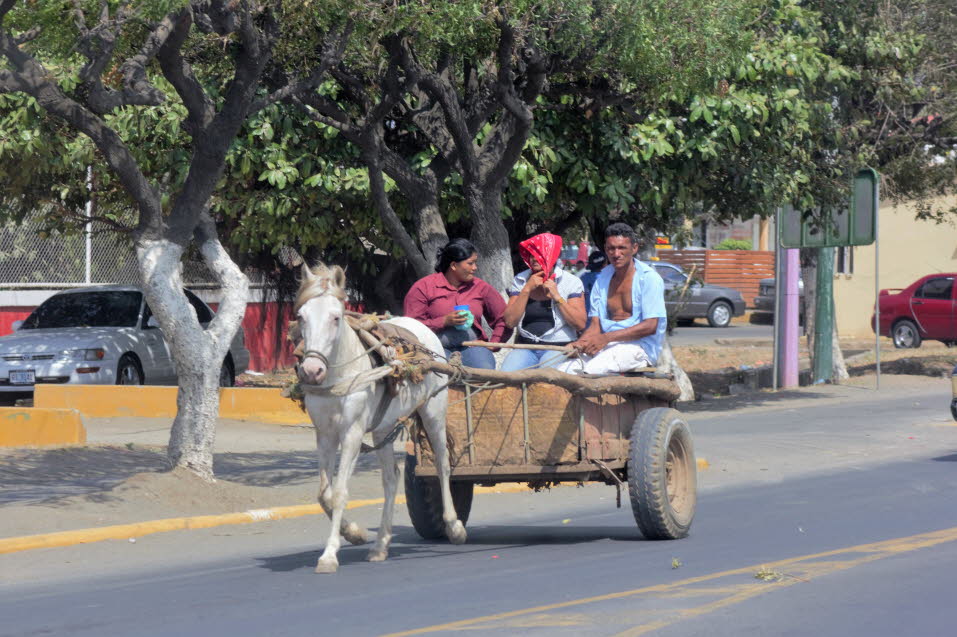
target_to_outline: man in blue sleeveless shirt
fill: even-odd
[[[590,322],[577,341],[571,344],[580,352],[580,357],[567,362],[559,369],[572,373],[604,374],[624,372],[655,365],[661,349],[667,325],[663,281],[654,269],[635,259],[638,249],[637,238],[633,229],[625,223],[613,223],[606,229],[604,246],[609,265],[598,275],[591,292],[588,313]]]

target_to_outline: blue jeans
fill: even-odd
[[[568,360],[561,352],[544,350],[531,350],[517,349],[511,351],[502,363],[501,371],[517,371],[536,367],[543,368],[556,367]]]
[[[485,369],[495,369],[495,359],[491,351],[485,348],[479,347],[472,347],[462,348],[457,348],[451,349],[446,348],[445,353],[446,357],[450,357],[453,352],[461,352],[462,362],[463,366]]]

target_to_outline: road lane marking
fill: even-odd
[[[620,632],[616,637],[634,637],[647,634],[683,620],[703,615],[772,592],[827,575],[846,570],[889,557],[957,541],[957,526],[947,529],[827,551],[728,570],[669,583],[499,613],[388,634],[383,637],[402,637],[447,631],[504,629],[524,625],[528,616],[536,615],[546,623],[551,618],[571,618],[569,614],[552,614],[556,611],[591,604],[621,600],[640,596],[649,599],[669,599],[715,597],[706,601],[649,613],[660,616]],[[775,582],[759,582],[754,580],[754,573],[763,568],[779,572],[783,576]],[[747,574],[747,581],[739,582],[734,580],[709,587],[696,585]]]

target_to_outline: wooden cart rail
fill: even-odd
[[[614,471],[623,470],[628,456],[630,432],[639,412],[654,407],[668,407],[671,401],[659,395],[574,394],[562,388],[545,383],[478,391],[470,384],[462,389],[450,388],[450,404],[447,414],[447,434],[449,438],[453,480],[490,484],[525,480],[605,480],[599,463]],[[415,439],[415,453],[418,459],[416,475],[427,477],[436,475],[431,447],[422,436]]]

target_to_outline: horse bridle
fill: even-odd
[[[331,369],[331,365],[327,357],[322,353],[316,350],[305,350],[299,363],[309,358],[315,358],[319,359],[321,363],[325,366],[327,370]]]

